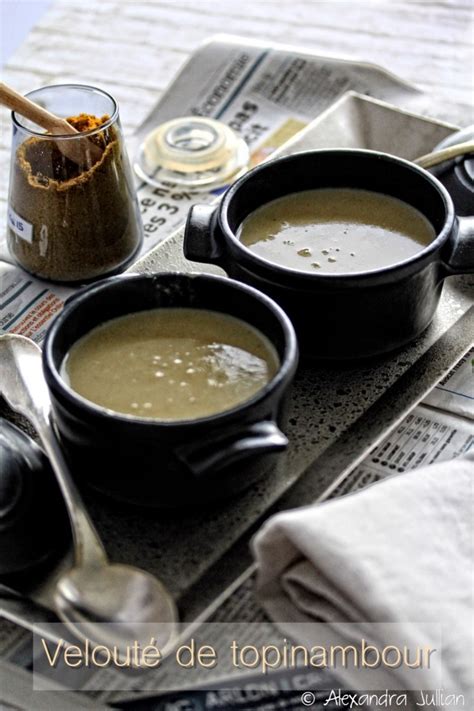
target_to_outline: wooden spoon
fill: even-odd
[[[45,129],[49,134],[59,136],[76,135],[80,137],[81,133],[66,120],[57,116],[20,94],[4,83],[0,82],[0,104],[5,106]],[[62,154],[82,167],[90,167],[99,160],[102,154],[102,149],[85,136],[79,140],[65,140],[55,142]]]

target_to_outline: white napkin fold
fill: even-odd
[[[403,624],[410,642],[417,640],[430,644],[423,623],[442,623],[442,644],[443,688],[465,694],[467,706],[474,695],[473,651],[474,541],[474,449],[465,457],[435,465],[394,477],[342,498],[279,514],[268,520],[253,540],[253,550],[258,565],[257,594],[267,614],[287,636],[305,636],[297,622],[359,623],[397,622]]]

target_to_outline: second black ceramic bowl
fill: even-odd
[[[184,246],[185,255],[189,260],[218,264],[232,277],[257,287],[275,299],[290,316],[296,329],[302,353],[308,357],[339,359],[360,358],[384,353],[400,347],[414,339],[425,330],[433,318],[441,293],[443,281],[449,275],[474,272],[474,218],[457,218],[448,192],[436,178],[414,164],[394,156],[366,150],[333,149],[304,152],[270,161],[252,170],[231,186],[218,206],[194,206],[188,216]],[[436,238],[411,258],[377,270],[345,274],[302,272],[273,263],[256,254],[240,242],[237,236],[239,226],[250,213],[265,203],[291,193],[323,187],[348,187],[380,192],[396,197],[420,210],[434,226]]]
[[[72,297],[49,329],[43,350],[44,372],[51,395],[56,425],[76,479],[86,480],[96,488],[124,501],[156,507],[170,507],[206,501],[233,494],[249,486],[272,469],[277,454],[286,448],[287,440],[282,431],[285,425],[287,396],[297,365],[297,346],[295,333],[287,316],[271,299],[254,289],[226,278],[206,275],[165,273],[153,275],[132,275],[113,278],[87,288]],[[64,357],[76,341],[99,324],[116,317],[158,307],[183,307],[208,309],[232,315],[255,327],[271,341],[279,354],[280,366],[272,380],[253,397],[232,409],[205,418],[183,421],[164,421],[138,418],[111,412],[93,404],[76,394],[61,377],[60,370]]]

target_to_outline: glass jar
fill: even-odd
[[[57,136],[44,133],[34,124],[16,113],[12,112],[13,134],[8,211],[8,242],[10,251],[20,265],[33,274],[49,280],[65,282],[86,281],[122,270],[134,259],[142,243],[142,226],[133,179],[124,144],[117,103],[109,94],[96,88],[78,85],[54,85],[30,92],[27,97],[60,117],[67,119],[80,133]]]

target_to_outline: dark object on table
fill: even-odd
[[[25,434],[4,419],[0,419],[0,573],[2,577],[20,573],[38,567],[59,553],[65,546],[69,539],[70,533],[61,496],[47,459],[41,449]]]
[[[198,205],[190,211],[185,231],[184,254],[190,260],[220,265],[230,276],[264,290],[283,307],[292,320],[298,335],[303,355],[317,358],[348,359],[378,355],[401,347],[419,336],[430,324],[441,296],[442,282],[447,276],[474,271],[474,237],[466,220],[457,223],[451,198],[441,183],[424,170],[405,160],[373,151],[335,149],[304,152],[270,161],[252,170],[231,186],[218,206]],[[302,272],[272,263],[244,246],[235,235],[244,219],[261,205],[290,193],[324,187],[349,187],[382,192],[400,199],[420,210],[434,226],[437,238],[412,257],[387,267],[367,272],[332,274]]]
[[[437,177],[446,188],[452,197],[457,214],[463,216],[470,216],[474,215],[474,155],[469,155],[461,156],[453,160],[441,164],[431,169],[430,172]],[[436,146],[435,150],[440,150],[462,142],[474,140],[474,126],[469,126],[464,129],[453,134]]]
[[[207,275],[157,274],[113,278],[85,289],[71,298],[48,332],[43,351],[45,375],[50,390],[55,418],[61,439],[79,483],[86,478],[91,485],[124,501],[158,507],[192,505],[230,495],[246,488],[270,471],[278,453],[286,448],[287,440],[280,429],[285,426],[287,397],[297,364],[297,343],[291,323],[282,310],[267,297],[251,288],[225,278]],[[108,411],[85,400],[68,387],[60,374],[62,361],[73,344],[97,325],[116,317],[158,307],[183,307],[208,309],[232,315],[255,327],[269,339],[278,353],[280,366],[275,376],[250,399],[229,410],[198,419],[171,421],[137,418]]]

